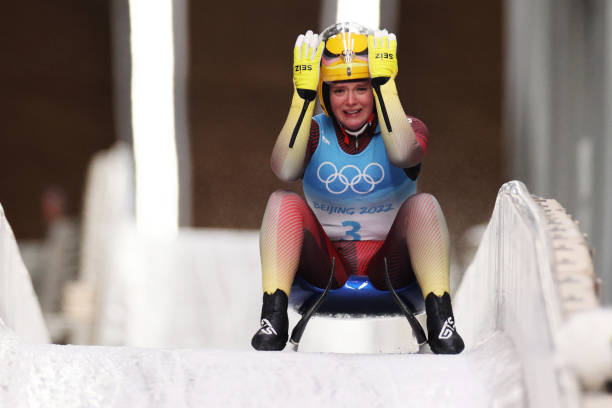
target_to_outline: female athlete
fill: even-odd
[[[428,130],[420,120],[404,113],[394,81],[398,71],[396,36],[384,30],[373,31],[354,23],[339,23],[328,28],[319,35],[309,32],[299,36],[295,44],[293,69],[294,93],[288,117],[276,141],[271,158],[271,165],[275,174],[284,181],[302,180],[305,201],[300,195],[287,191],[275,191],[269,198],[261,226],[260,241],[264,293],[260,327],[252,339],[252,346],[258,350],[282,350],[288,339],[288,297],[296,274],[318,287],[326,287],[333,257],[335,262],[333,287],[341,287],[351,274],[367,275],[376,288],[385,289],[383,257],[388,259],[391,282],[396,289],[417,280],[424,296],[427,316],[428,342],[433,353],[456,354],[463,350],[464,344],[456,329],[449,294],[449,234],[440,205],[432,195],[416,192],[416,182],[428,144]],[[317,94],[325,113],[312,117]]]

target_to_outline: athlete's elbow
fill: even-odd
[[[407,168],[412,167],[420,163],[423,159],[424,153],[419,147],[414,149],[407,149],[404,151],[397,151],[388,155],[390,161],[394,166],[402,168]]]
[[[271,166],[272,170],[276,177],[283,181],[287,182],[291,182],[299,180],[302,173],[297,169],[292,168],[292,166],[286,166],[276,164],[271,160]]]
[[[297,181],[299,180],[301,175],[297,172],[282,171],[275,174],[281,180],[287,182],[292,182]]]

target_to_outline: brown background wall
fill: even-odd
[[[211,11],[207,4],[191,2],[191,59],[190,104],[192,160],[194,164],[194,221],[196,226],[259,228],[268,195],[277,188],[291,188],[299,192],[299,185],[282,184],[273,175],[269,165],[271,149],[289,110],[292,93],[292,71],[293,45],[298,34],[317,26],[319,18],[319,1],[291,2],[276,0],[266,2],[265,12],[260,2],[246,2],[239,7],[227,1]],[[211,38],[211,33],[223,33],[218,40]]]
[[[431,143],[424,163],[420,186],[421,190],[433,193],[439,200],[446,214],[449,227],[455,238],[469,226],[476,223],[487,222],[491,214],[498,189],[505,180],[503,160],[501,127],[502,79],[502,0],[481,0],[469,2],[427,1],[402,1],[402,14],[398,44],[401,48],[399,56],[400,70],[398,85],[405,109],[425,121],[430,131]]]
[[[40,196],[45,187],[55,184],[66,191],[70,213],[79,214],[87,163],[95,151],[108,146],[115,140],[112,116],[111,95],[110,34],[108,0],[61,0],[55,1],[33,0],[24,2],[5,2],[0,15],[0,113],[0,202],[18,238],[40,237],[44,230],[40,207]]]
[[[42,236],[43,229],[38,200],[45,185],[57,184],[65,188],[72,203],[71,213],[78,216],[86,166],[95,151],[109,146],[115,139],[112,110],[109,2],[103,0],[46,2],[37,0],[8,4],[0,17],[2,60],[0,67],[0,112],[0,200],[19,238]],[[300,189],[299,184],[288,185],[275,179],[269,167],[269,153],[288,111],[292,91],[291,74],[292,48],[296,35],[310,28],[316,29],[319,21],[319,2],[217,2],[214,8],[207,2],[192,1],[190,17],[190,132],[193,166],[193,209],[195,226],[258,228],[268,195],[277,188]],[[457,236],[471,223],[487,221],[497,190],[503,180],[501,135],[502,0],[465,2],[403,0],[401,4],[398,85],[405,110],[425,121],[431,133],[431,144],[422,173],[420,189],[437,195],[447,215],[452,234]]]

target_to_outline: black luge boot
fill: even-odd
[[[433,292],[428,294],[425,300],[425,304],[427,317],[428,342],[432,351],[437,354],[459,354],[464,348],[464,342],[456,330],[454,318],[452,310],[450,295],[446,292],[440,297],[436,296]]]
[[[263,302],[260,322],[261,326],[252,339],[251,344],[257,350],[264,351],[283,350],[288,340],[288,327],[289,325],[287,312],[288,302],[288,297],[282,290],[278,289],[271,295],[263,293]]]

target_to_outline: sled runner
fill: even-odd
[[[423,329],[414,314],[424,313],[425,309],[424,300],[418,283],[414,282],[407,286],[396,289],[392,286],[389,277],[387,259],[384,259],[385,273],[385,279],[388,290],[380,290],[374,287],[367,276],[351,275],[342,287],[335,289],[331,289],[335,263],[335,258],[333,258],[329,281],[326,288],[317,287],[298,277],[297,276],[292,287],[289,303],[302,317],[293,329],[290,340],[296,350],[298,349],[300,340],[310,318],[315,315],[325,315],[357,317],[361,316],[404,315],[409,322],[419,345],[424,344],[427,340]]]

